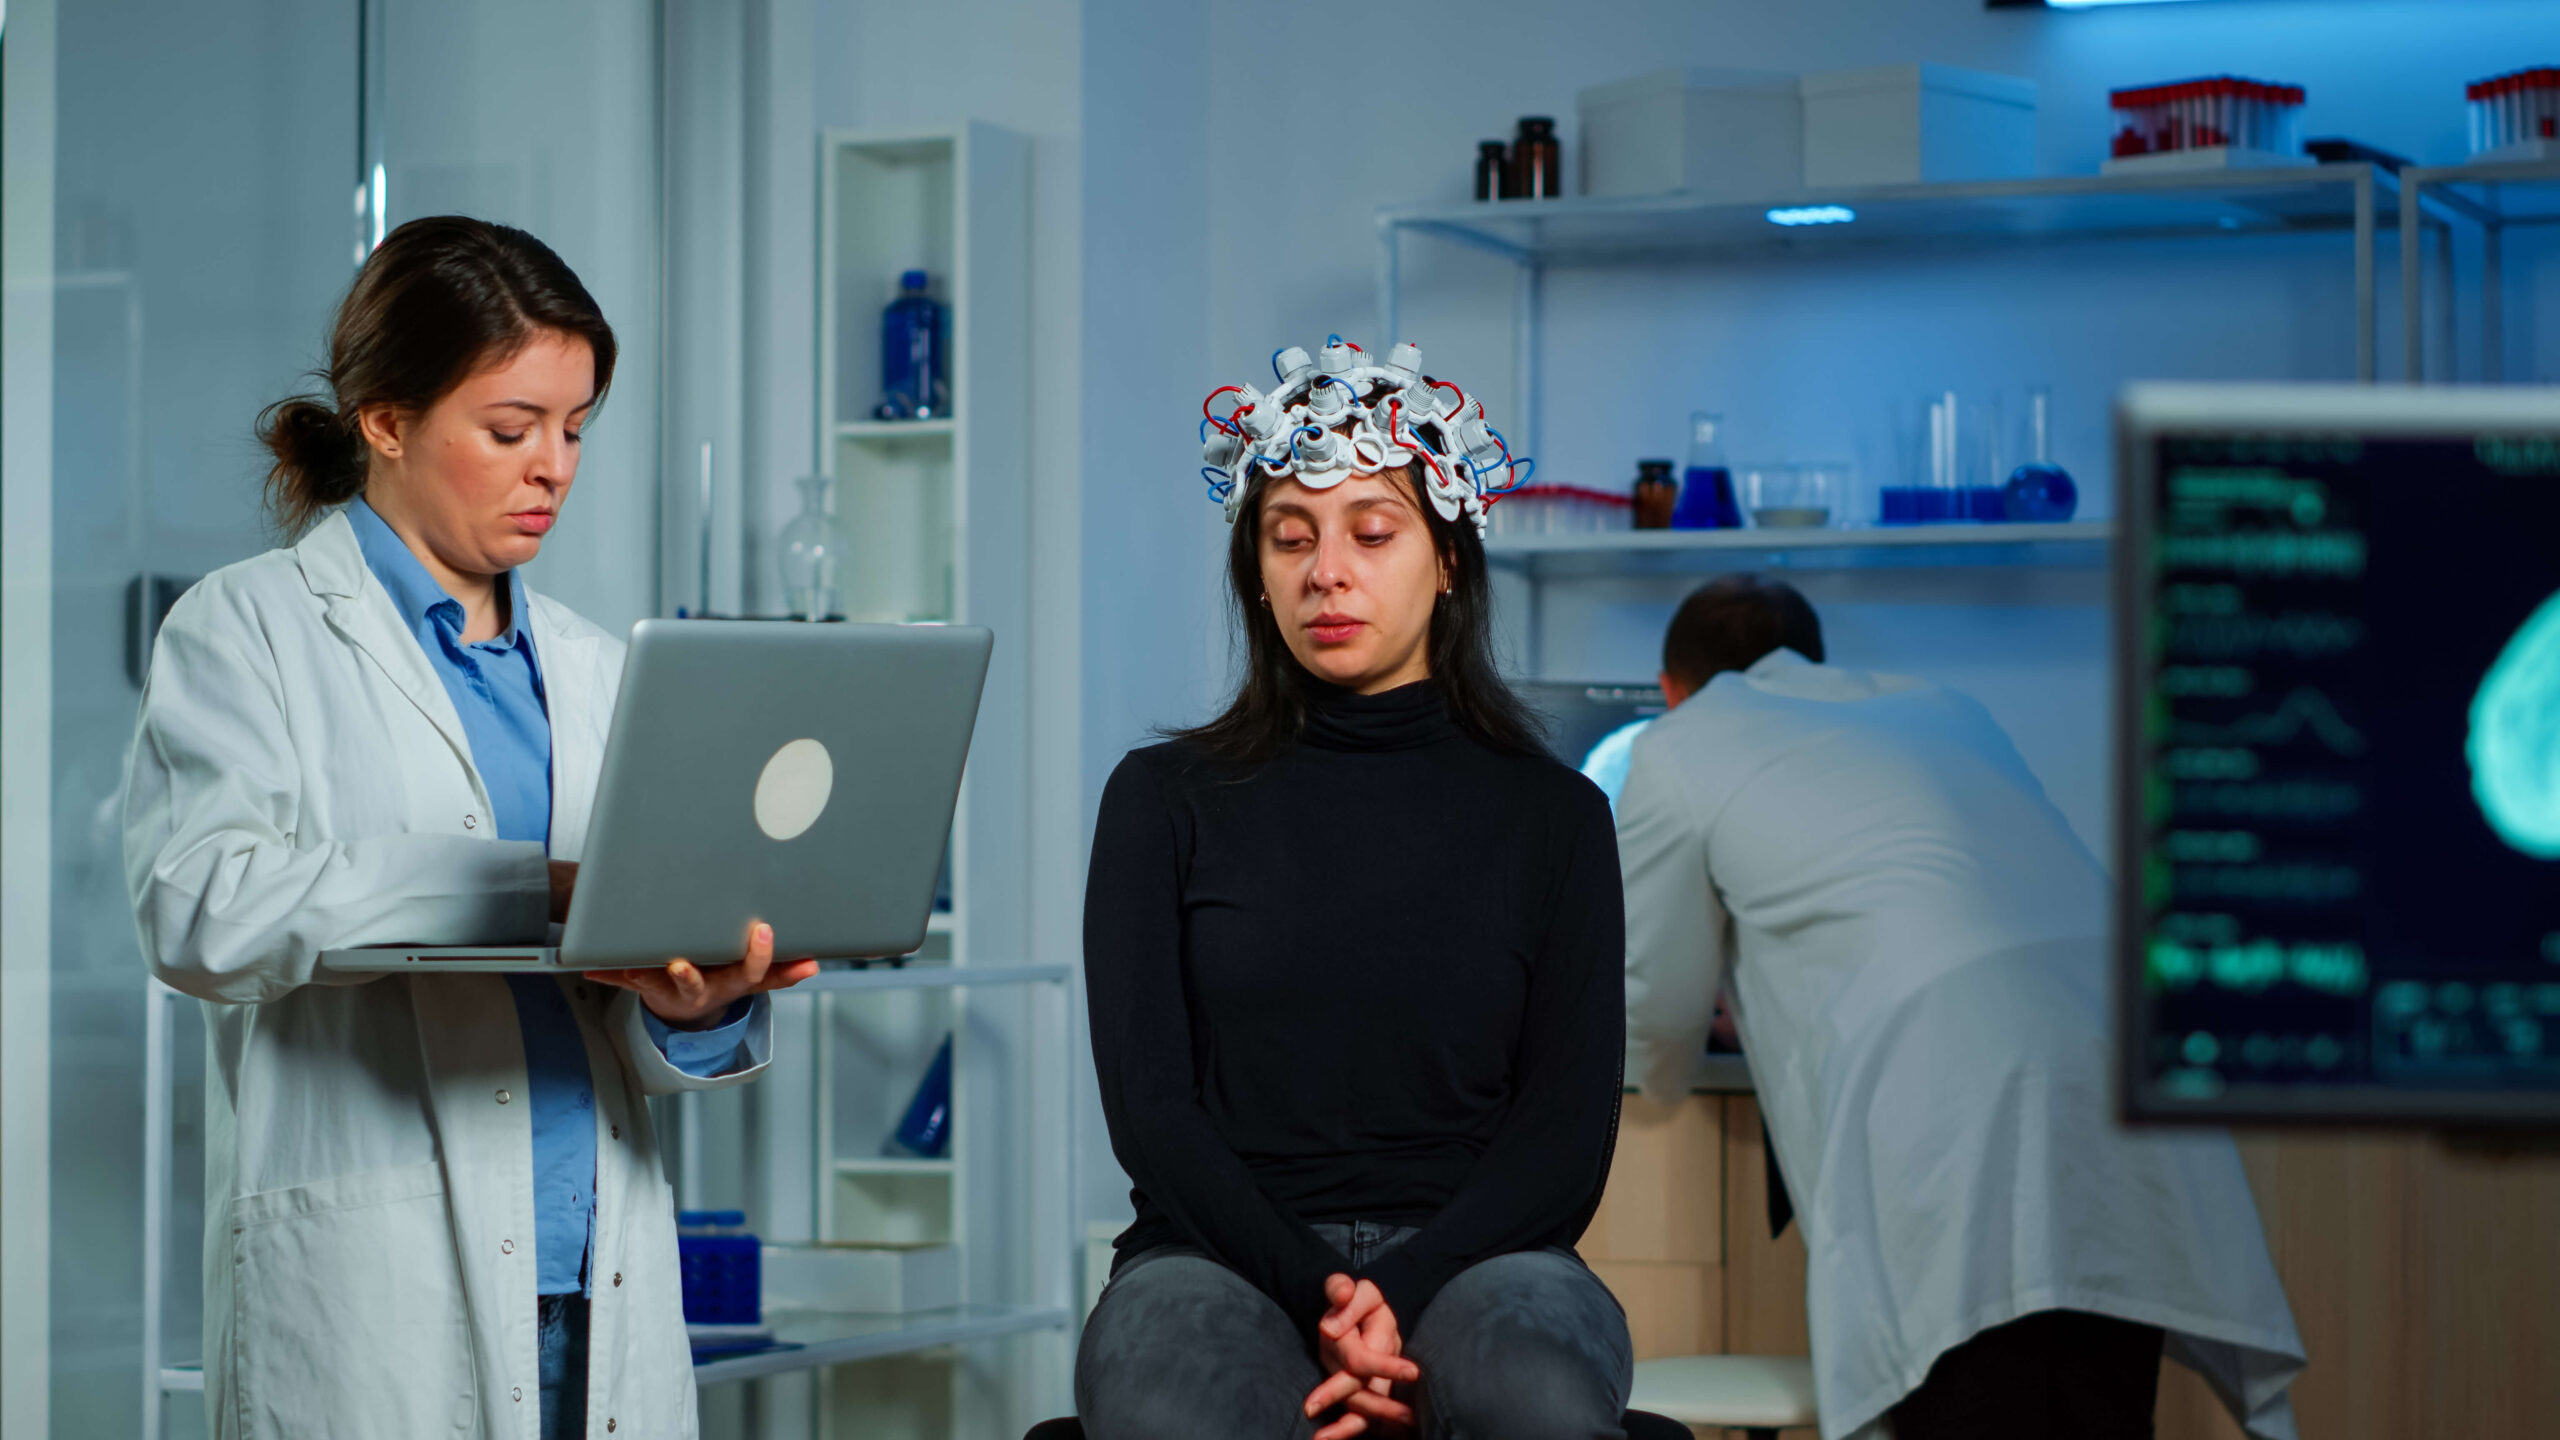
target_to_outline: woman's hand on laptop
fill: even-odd
[[[818,972],[814,958],[774,965],[774,941],[771,925],[756,924],[741,962],[705,969],[679,957],[666,966],[585,972],[585,979],[634,991],[649,1011],[672,1028],[701,1029],[716,1025],[735,1002],[750,995],[790,987]]]

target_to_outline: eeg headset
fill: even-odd
[[[1309,489],[1327,489],[1354,475],[1372,474],[1423,462],[1423,491],[1445,522],[1467,517],[1482,536],[1490,503],[1528,482],[1535,461],[1513,458],[1501,435],[1488,424],[1482,405],[1454,385],[1421,374],[1419,348],[1410,342],[1394,345],[1383,365],[1373,363],[1360,348],[1334,335],[1312,360],[1301,347],[1284,347],[1271,358],[1278,385],[1266,395],[1247,385],[1224,385],[1204,399],[1200,431],[1208,493],[1234,522],[1256,466],[1269,478],[1293,477]],[[1223,416],[1212,411],[1212,402],[1231,393],[1238,400]]]

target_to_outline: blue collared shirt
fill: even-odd
[[[527,622],[525,588],[516,572],[506,574],[507,627],[490,641],[462,642],[463,606],[446,593],[388,524],[360,498],[345,508],[361,551],[450,696],[491,802],[497,839],[548,844],[551,815],[551,744],[543,679]],[[584,1041],[561,985],[549,975],[510,975],[526,1061],[534,1156],[538,1293],[583,1293],[595,1214],[596,1136],[593,1087]],[[719,1075],[736,1061],[753,1009],[741,1004],[712,1031],[673,1031],[655,1022],[646,1027],[672,1065],[699,1078]]]

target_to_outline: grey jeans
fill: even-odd
[[[1077,1408],[1090,1440],[1307,1440],[1316,1426],[1303,1414],[1302,1401],[1323,1379],[1309,1344],[1274,1301],[1198,1248],[1166,1245],[1129,1258],[1115,1272],[1085,1328],[1074,1373]],[[1624,1313],[1606,1287],[1566,1248],[1504,1255],[1475,1264],[1448,1282],[1419,1318],[1401,1316],[1407,1356],[1423,1371],[1420,1383],[1397,1392],[1415,1407],[1421,1440],[1623,1440],[1619,1422],[1632,1384],[1632,1348]],[[1313,1227],[1355,1270],[1412,1236],[1413,1229],[1364,1222]]]

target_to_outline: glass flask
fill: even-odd
[[[811,474],[794,481],[801,491],[801,510],[781,529],[778,562],[786,606],[792,617],[813,620],[841,618],[843,586],[849,555],[849,541],[832,507],[833,477]]]
[[[2003,489],[2004,519],[2035,523],[2057,523],[2069,521],[2076,511],[2077,487],[2068,473],[2050,458],[2051,398],[2049,389],[2037,386],[2028,390],[2027,460],[2010,474]]]
[[[1675,529],[1737,528],[1742,521],[1721,439],[1722,415],[1699,410],[1690,415],[1691,440],[1681,493],[1670,523]]]

